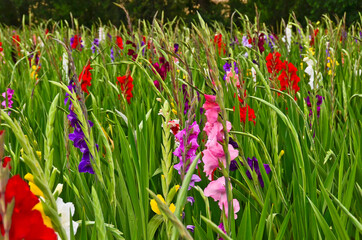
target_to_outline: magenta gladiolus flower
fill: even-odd
[[[208,186],[204,189],[204,193],[206,197],[211,197],[216,201],[218,201],[218,206],[219,204],[220,209],[225,211],[226,217],[228,217],[228,210],[227,195],[225,185],[225,177],[221,177],[216,180],[211,182],[210,182]],[[237,218],[237,214],[236,213],[240,210],[240,206],[238,201],[237,199],[233,199],[232,204],[233,202],[234,216],[235,220]]]
[[[180,162],[173,166],[181,176],[182,173],[186,174],[188,170],[193,161],[196,156],[196,151],[199,146],[197,139],[200,132],[199,127],[195,120],[190,127],[186,130],[186,128],[178,132],[175,137],[180,143],[177,149],[172,153],[179,158]],[[201,178],[197,175],[193,173],[189,186],[189,191],[195,184],[195,182],[200,182]],[[201,163],[200,159],[198,163]]]
[[[1,104],[4,108],[12,108],[12,104],[13,104],[12,98],[14,93],[14,90],[10,88],[8,88],[6,92],[2,93],[2,95],[4,99]],[[10,111],[8,113],[10,116]]]

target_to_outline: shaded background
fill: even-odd
[[[334,16],[342,17],[345,11],[347,25],[359,19],[359,14],[362,10],[362,0],[270,0],[122,0],[116,2],[123,4],[129,12],[132,21],[140,19],[152,20],[157,10],[163,10],[165,19],[172,19],[177,16],[183,18],[185,22],[190,23],[197,17],[195,13],[199,11],[206,22],[210,22],[216,20],[228,26],[230,23],[230,16],[235,9],[242,13],[247,15],[252,20],[255,16],[255,4],[261,14],[260,21],[265,23],[270,26],[277,26],[282,17],[287,20],[290,12],[294,11],[299,21],[305,25],[305,16],[314,21],[319,20],[323,14],[328,13],[334,20]],[[8,25],[20,26],[24,14],[27,16],[25,21],[29,21],[29,12],[32,12],[32,22],[37,22],[41,20],[47,20],[51,18],[54,20],[70,20],[70,12],[78,19],[80,24],[90,26],[101,19],[103,23],[111,22],[115,25],[119,25],[120,21],[127,21],[124,12],[113,4],[114,0],[33,0],[0,0],[0,23]]]

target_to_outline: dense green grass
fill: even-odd
[[[180,19],[168,22],[155,19],[153,23],[140,21],[133,24],[133,31],[127,26],[118,27],[103,24],[104,31],[112,35],[112,41],[107,37],[99,46],[99,55],[90,50],[94,37],[98,37],[98,23],[89,29],[78,24],[76,20],[72,23],[51,21],[34,26],[25,25],[15,31],[20,37],[21,56],[14,63],[11,56],[13,28],[0,26],[0,40],[4,49],[4,63],[0,63],[0,93],[10,87],[15,90],[13,107],[10,117],[1,109],[1,128],[6,129],[5,154],[12,157],[11,175],[32,173],[38,186],[45,194],[45,200],[50,209],[57,209],[52,193],[59,182],[63,184],[61,196],[65,202],[74,202],[76,211],[72,219],[81,223],[74,239],[177,239],[180,235],[188,239],[216,239],[219,234],[234,239],[359,239],[362,231],[361,218],[362,192],[361,188],[362,112],[361,104],[362,84],[362,57],[361,21],[346,29],[343,21],[337,22],[325,18],[319,23],[312,23],[305,29],[300,29],[298,24],[292,17],[288,20],[293,32],[289,53],[286,42],[281,41],[287,25],[282,25],[274,49],[298,68],[299,84],[300,89],[295,98],[287,93],[271,88],[265,58],[272,51],[266,41],[262,55],[257,47],[247,48],[240,43],[243,36],[256,37],[258,33],[270,34],[271,30],[256,21],[253,23],[238,13],[233,18],[231,31],[220,25],[206,26],[202,19],[190,27],[185,26]],[[204,94],[213,94],[211,79],[217,84],[214,89],[223,110],[221,119],[232,122],[232,130],[229,134],[239,145],[239,158],[241,162],[254,156],[263,163],[268,163],[273,171],[268,175],[262,170],[265,187],[261,188],[258,181],[247,179],[245,163],[236,172],[216,171],[215,178],[229,173],[233,187],[232,194],[240,203],[238,218],[228,223],[230,237],[216,227],[222,222],[222,213],[214,200],[204,196],[203,190],[209,182],[203,171],[203,162],[195,171],[203,180],[187,193],[188,177],[182,181],[172,166],[179,161],[172,153],[176,147],[174,138],[167,123],[170,119],[180,119],[180,129],[185,128],[186,121],[194,114],[184,114],[184,99],[182,84],[187,83],[189,96],[195,96],[192,109],[200,128],[198,155],[205,149],[206,135],[202,130],[207,119],[199,110],[205,102]],[[97,174],[79,173],[78,167],[82,154],[67,137],[72,130],[66,116],[70,112],[63,102],[72,68],[68,74],[64,72],[62,62],[68,51],[55,39],[64,42],[69,49],[69,39],[76,33],[81,35],[85,45],[83,51],[71,50],[77,76],[90,59],[92,68],[92,84],[84,95],[85,109],[94,125],[90,130],[78,101],[74,101],[75,111],[82,122],[89,140],[88,145],[94,157],[93,166]],[[224,74],[223,66],[227,60],[236,62],[247,93],[246,103],[255,110],[256,124],[240,122],[236,87],[226,86],[222,78]],[[125,75],[128,68],[134,81],[133,97],[129,105],[116,82],[116,77]],[[172,67],[164,82],[151,69],[151,62],[158,62],[159,56],[164,56]],[[311,119],[305,99],[309,91],[312,100],[316,94],[324,96],[319,119],[314,112]],[[315,59],[316,89],[310,89],[308,75],[303,72],[307,63],[301,64],[305,56]],[[34,49],[40,52],[40,68],[37,81],[32,77],[27,55]],[[160,216],[151,211],[150,202],[156,195],[162,194],[168,205],[174,202],[176,209],[175,215],[159,201]],[[125,47],[112,63],[110,55],[111,46],[118,53],[114,39],[116,35],[122,36]],[[138,58],[134,61],[127,53],[126,39],[137,43]],[[214,35],[221,32],[226,48],[220,54],[214,44]],[[340,63],[331,66],[332,74],[328,75],[326,45],[328,41],[331,60]],[[173,43],[179,43],[179,65],[173,64]],[[142,36],[153,42],[156,52],[141,46]],[[311,50],[309,35],[318,28],[319,32]],[[152,82],[158,78],[164,90],[159,91]],[[186,196],[194,196],[195,202],[192,206],[186,200]],[[186,230],[186,225],[195,225],[195,233]],[[256,71],[256,83],[250,73],[252,66]],[[234,37],[238,38],[239,44],[229,45]],[[58,216],[47,212],[55,223]],[[41,158],[37,157],[36,151],[42,152]],[[158,114],[162,108],[165,118]],[[316,110],[316,103],[313,99],[312,106]],[[33,35],[38,39],[34,46]],[[177,192],[175,185],[182,186]],[[47,38],[45,29],[50,29]]]

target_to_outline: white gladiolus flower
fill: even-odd
[[[310,76],[310,78],[309,85],[310,85],[313,90],[314,88],[314,83],[315,73],[313,68],[314,66],[315,65],[313,60],[307,57],[306,57],[302,60],[308,65],[304,72]]]
[[[65,74],[65,78],[67,82],[68,80],[68,70],[69,72],[68,65],[68,56],[66,52],[64,52],[62,56],[62,61],[63,73]]]
[[[101,27],[99,29],[99,42],[101,42],[105,41],[106,37],[105,34],[104,29],[105,28]]]
[[[70,202],[64,203],[63,199],[59,197],[58,198],[56,202],[58,210],[58,212],[60,216],[60,220],[61,224],[65,231],[68,238],[69,240],[70,238],[70,213],[73,217],[75,209],[74,204]],[[79,224],[76,222],[74,221],[72,222],[73,226],[73,233],[76,234]],[[59,235],[58,234],[58,239],[60,239]]]
[[[292,26],[288,24],[285,30],[285,35],[282,39],[283,42],[285,42],[286,40],[287,44],[288,52],[290,52],[291,41],[292,33]]]

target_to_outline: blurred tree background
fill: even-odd
[[[260,22],[263,22],[270,26],[277,27],[282,18],[287,19],[293,10],[301,24],[305,24],[305,16],[314,22],[320,19],[323,14],[327,14],[341,18],[346,11],[346,22],[349,24],[359,19],[359,14],[362,10],[362,0],[122,0],[116,2],[123,4],[129,12],[132,21],[136,21],[139,19],[145,19],[151,21],[158,10],[158,18],[163,10],[165,19],[172,19],[177,16],[181,18],[188,24],[197,18],[196,12],[199,11],[206,22],[218,21],[228,26],[230,25],[229,17],[236,8],[241,13],[245,14],[252,20],[255,16],[255,5],[260,13]],[[120,21],[126,22],[126,17],[124,12],[113,4],[114,0],[61,0],[0,0],[0,23],[8,25],[20,26],[22,21],[22,16],[26,14],[26,21],[29,21],[29,14],[31,11],[32,17],[32,22],[51,19],[56,20],[70,20],[70,13],[79,20],[79,23],[89,26],[101,19],[103,23],[110,21],[115,25],[119,25]]]

